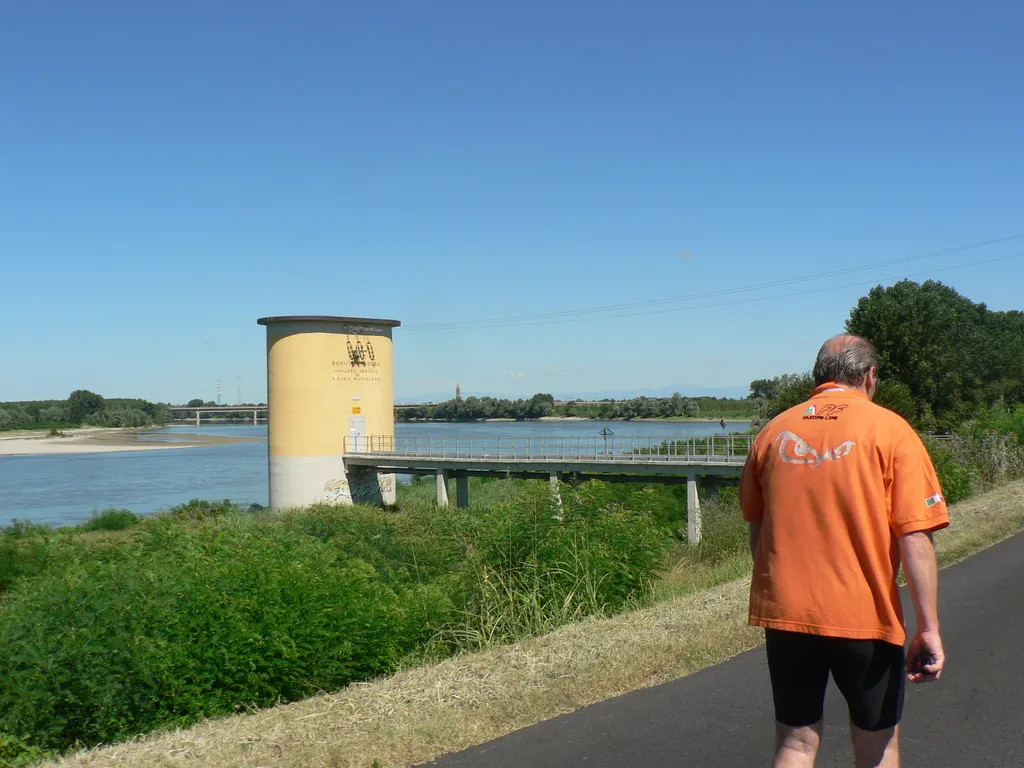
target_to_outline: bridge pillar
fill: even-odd
[[[561,516],[562,504],[562,500],[560,492],[561,473],[557,471],[551,471],[549,474],[549,482],[552,499],[557,507],[559,516]]]
[[[446,470],[437,469],[436,472],[436,482],[437,506],[442,507],[446,507],[449,505],[448,484],[449,472]]]
[[[253,414],[253,425],[257,425],[258,423],[257,415],[258,411],[254,409]]]
[[[196,423],[196,427],[200,427],[200,411],[197,410],[195,416]]]
[[[702,523],[699,496],[699,480],[697,474],[694,473],[687,475],[687,538],[690,545],[700,544],[702,533]]]
[[[469,476],[464,472],[460,472],[456,477],[457,501],[458,508],[467,508],[469,505]]]

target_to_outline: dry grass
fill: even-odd
[[[208,721],[189,729],[157,735],[135,742],[79,753],[51,765],[65,768],[206,766],[258,768],[334,767],[409,766],[486,741],[529,725],[611,697],[693,673],[757,645],[762,633],[745,625],[748,579],[741,578],[613,618],[585,621],[537,639],[404,672],[385,680],[350,687],[340,692],[250,714]],[[936,536],[942,564],[949,565],[1024,528],[1024,481],[1018,481],[955,507],[951,529]]]

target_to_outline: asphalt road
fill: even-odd
[[[570,765],[591,768],[653,768],[664,766],[723,768],[770,765],[774,738],[771,696],[763,646],[695,675],[603,702],[428,764],[440,768],[563,768]],[[1024,537],[1023,533],[940,573],[940,617],[948,661],[942,677],[936,684],[909,685],[902,729],[902,765],[906,768],[1024,768]],[[845,703],[831,682],[825,713],[825,740],[817,766],[852,766]],[[904,594],[904,605],[912,624],[912,603]]]

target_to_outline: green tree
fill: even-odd
[[[914,420],[922,424],[933,412],[939,428],[950,428],[965,420],[984,397],[986,388],[997,387],[1004,374],[991,369],[992,352],[986,352],[986,325],[992,326],[985,304],[976,304],[942,283],[931,281],[920,284],[905,280],[886,288],[878,285],[857,303],[847,323],[847,331],[870,339],[879,351],[881,377],[903,383],[916,402]]]
[[[685,415],[684,408],[684,399],[680,392],[674,392],[669,399],[669,411],[668,415],[673,416],[681,416]]]
[[[917,402],[908,386],[899,381],[882,379],[880,382],[874,398],[875,403],[895,412],[900,415],[919,430],[926,430],[930,428],[928,424],[923,422],[917,407]]]
[[[81,423],[86,419],[91,416],[102,413],[104,406],[104,398],[97,394],[87,390],[77,390],[71,393],[68,403],[70,420],[75,423]]]
[[[64,422],[69,420],[69,408],[57,405],[51,405],[40,409],[38,416],[38,420],[42,422]]]
[[[187,403],[187,407],[193,408],[202,407],[204,404],[203,400],[198,398],[194,398]]]
[[[814,388],[813,375],[809,372],[798,374],[786,374],[773,378],[770,390],[775,393],[771,399],[762,399],[758,401],[758,415],[760,420],[767,421],[792,407],[800,404],[808,400]]]
[[[528,402],[526,406],[526,418],[539,418],[549,416],[554,412],[554,399],[552,395],[544,393],[537,393]]]
[[[769,400],[775,397],[778,391],[778,383],[777,379],[758,379],[750,383],[750,392],[749,397],[756,400],[760,399]]]

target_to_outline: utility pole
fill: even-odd
[[[242,403],[242,376],[237,374],[236,379],[237,387],[236,404],[241,405]]]
[[[217,405],[220,406],[221,404],[221,380],[218,379],[216,382],[217,392]]]

